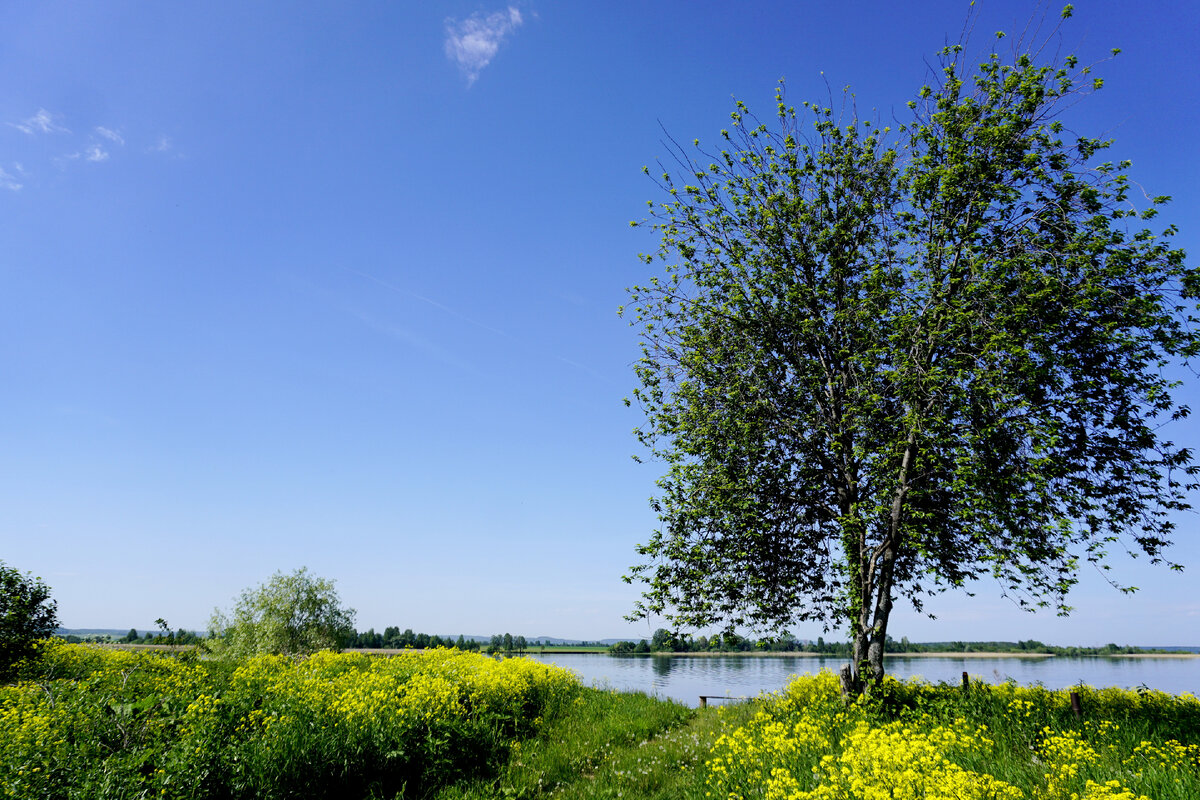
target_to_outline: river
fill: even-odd
[[[696,706],[700,695],[752,696],[781,689],[793,674],[815,673],[824,667],[838,672],[845,659],[816,656],[612,656],[604,654],[535,654],[527,657],[537,661],[556,664],[577,672],[585,683],[625,691],[642,691]],[[997,684],[1011,678],[1022,685],[1042,685],[1053,690],[1084,683],[1096,687],[1115,686],[1125,688],[1147,687],[1175,694],[1187,692],[1200,693],[1200,657],[992,657],[888,656],[885,669],[895,677],[919,676],[931,682],[960,682],[964,670],[974,678]]]

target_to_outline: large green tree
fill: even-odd
[[[0,679],[8,678],[16,663],[36,653],[36,643],[51,636],[58,627],[56,602],[50,597],[50,590],[41,579],[22,573],[0,561]]]
[[[353,639],[355,610],[344,607],[332,581],[311,575],[305,567],[290,574],[278,572],[265,584],[243,591],[231,613],[215,610],[210,623],[210,635],[224,654],[235,657],[269,653],[295,655],[309,654],[324,649],[340,650]]]
[[[1126,551],[1163,562],[1175,511],[1186,508],[1192,454],[1162,438],[1161,423],[1188,413],[1174,402],[1164,367],[1197,353],[1194,293],[1200,279],[1163,232],[1140,229],[1166,197],[1135,211],[1123,163],[1102,160],[1110,142],[1067,133],[1059,113],[1077,97],[1101,86],[1073,56],[1048,64],[1001,35],[970,70],[962,42],[941,50],[936,79],[908,104],[912,119],[894,130],[807,102],[799,113],[778,94],[777,123],[761,124],[738,102],[719,152],[673,146],[678,170],[661,175],[668,199],[650,209],[662,246],[644,259],[665,273],[632,290],[628,313],[643,337],[635,397],[647,415],[638,437],[667,465],[654,506],[661,520],[628,579],[645,583],[634,617],[663,613],[677,625],[776,629],[811,620],[847,629],[854,646],[846,689],[858,692],[882,675],[889,616],[896,598],[907,598],[919,611],[928,595],[991,575],[1020,606],[1067,611],[1066,596],[1083,561],[1106,565],[1109,551]]]

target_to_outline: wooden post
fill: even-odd
[[[701,694],[700,699],[700,707],[704,709],[707,705],[707,696]]]
[[[968,691],[970,687],[969,676],[967,671],[962,671],[962,685],[964,692]]]
[[[1074,691],[1070,692],[1071,707],[1077,719],[1082,718],[1082,710],[1080,698],[1078,693]]]

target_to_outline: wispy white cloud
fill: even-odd
[[[446,348],[407,328],[377,319],[373,316],[355,308],[346,308],[348,313],[376,332],[400,341],[427,357],[473,374],[478,374],[479,370],[472,364]]]
[[[91,143],[83,149],[56,157],[51,160],[61,169],[66,169],[71,162],[84,161],[95,163],[100,163],[106,161],[110,158],[110,153],[97,143]]]
[[[444,47],[447,57],[456,63],[466,78],[468,86],[472,85],[482,71],[496,55],[503,41],[523,23],[522,15],[516,7],[510,6],[505,10],[485,15],[478,12],[461,21],[450,18],[446,20],[446,39]]]
[[[13,191],[19,191],[24,185],[15,177],[2,168],[0,168],[0,187]],[[21,170],[20,165],[14,165],[19,173]]]
[[[105,143],[99,141],[95,136],[91,136],[86,146],[81,150],[57,158],[60,166],[64,166],[67,162],[81,160],[93,163],[99,163],[109,160],[111,154]],[[121,135],[107,128],[97,127],[95,131],[97,135],[118,145],[124,145],[124,140]]]
[[[97,126],[94,131],[99,135],[119,145],[124,145],[126,140],[117,132],[102,126]]]
[[[371,274],[349,267],[342,267],[345,271],[358,276],[389,290],[415,299],[436,308],[445,313],[464,322],[522,346],[538,351],[572,367],[597,377],[603,377],[595,370],[567,357],[546,353],[541,344],[517,338],[507,332],[480,321],[428,297],[381,279]],[[368,323],[377,330],[419,344],[408,334],[376,324],[360,312],[353,312],[355,316]],[[462,366],[466,363],[456,360],[452,361],[449,356],[439,352],[442,360]]]
[[[89,163],[94,164],[111,163],[128,143],[125,132],[121,127],[90,124],[81,124],[78,135],[66,126],[64,115],[39,108],[35,114],[19,121],[2,122],[1,127],[13,128],[31,137],[55,135],[57,154],[39,154],[29,171],[15,161],[0,170],[0,190],[18,191],[28,186],[36,186],[39,168],[50,164],[60,170],[66,170],[73,164]],[[172,150],[172,142],[165,136],[161,136],[149,147],[134,142],[141,152],[166,152]]]
[[[37,113],[31,117],[20,122],[11,122],[7,124],[29,135],[34,135],[40,133],[70,133],[69,129],[57,122],[59,116],[51,113],[44,109],[39,109]]]
[[[417,293],[382,280],[370,274],[348,267],[343,267],[346,271],[364,278],[392,291],[415,298],[463,321],[497,335],[510,338],[508,333],[465,315],[437,301]]]

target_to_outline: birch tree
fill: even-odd
[[[627,579],[645,590],[631,618],[662,614],[678,625],[781,630],[811,620],[848,631],[854,648],[846,690],[859,693],[881,677],[890,614],[898,598],[921,610],[928,596],[994,576],[1002,592],[1024,608],[1068,612],[1067,595],[1087,561],[1107,570],[1110,553],[1125,551],[1167,565],[1173,514],[1185,508],[1195,472],[1191,451],[1166,439],[1163,423],[1187,415],[1163,369],[1196,355],[1196,271],[1170,243],[1175,228],[1149,229],[1164,197],[1141,199],[1126,174],[1130,163],[1105,160],[1111,141],[1068,133],[1061,112],[1102,83],[1073,56],[1046,62],[1037,43],[1011,45],[1001,35],[970,69],[964,41],[940,51],[932,79],[909,104],[905,122],[885,127],[829,103],[789,106],[781,84],[770,125],[737,102],[719,150],[671,145],[676,164],[660,175],[665,201],[651,204],[647,221],[662,237],[658,251],[642,257],[660,274],[631,289],[627,314],[643,341],[633,399],[646,414],[637,436],[666,467],[653,505],[661,520]]]

